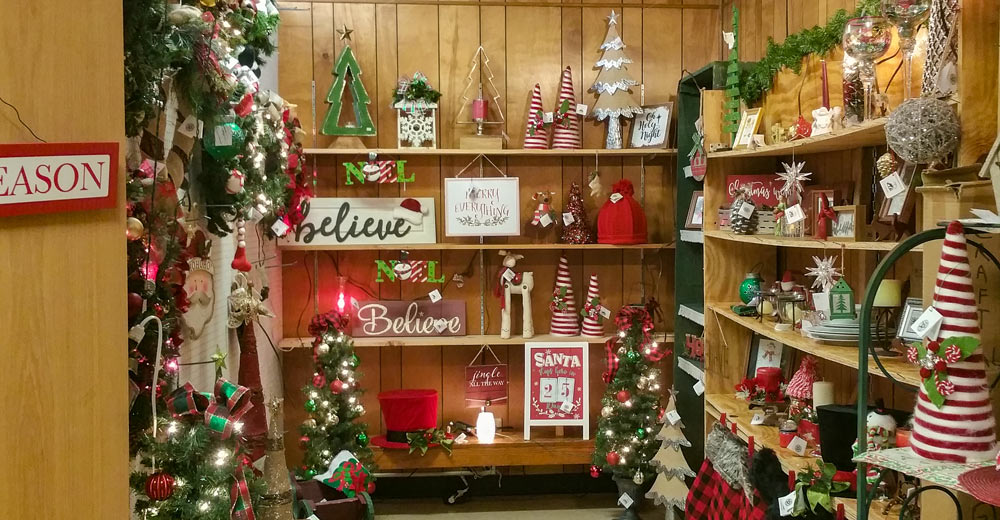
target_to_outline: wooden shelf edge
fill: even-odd
[[[487,244],[445,243],[421,244],[366,244],[332,245],[290,244],[279,244],[279,249],[290,251],[349,251],[372,250],[465,250],[565,250],[654,250],[673,249],[676,244],[670,243],[627,244],[623,245],[609,244],[560,244],[556,243],[520,244],[507,244],[499,243]]]
[[[730,308],[730,304],[710,304],[705,307],[715,313],[717,318],[720,316],[757,333],[795,349],[838,364],[858,370],[857,346],[844,346],[826,345],[801,335],[796,332],[783,332],[777,331],[768,323],[759,322],[756,318],[737,316]],[[921,383],[918,367],[910,364],[902,357],[880,358],[883,364],[893,377],[901,383],[916,387]],[[869,374],[884,377],[884,375],[872,359],[867,365]]]
[[[353,338],[355,348],[364,348],[390,346],[438,346],[461,345],[522,345],[528,342],[550,342],[557,343],[586,342],[590,344],[601,344],[612,338],[612,336],[593,337],[577,336],[566,337],[541,334],[527,340],[517,335],[507,339],[502,339],[497,335],[436,336],[416,337],[369,338],[365,337]],[[277,345],[283,350],[312,347],[313,338],[309,337],[293,338],[282,338]],[[675,339],[673,333],[656,333],[657,341],[673,343]]]
[[[846,150],[868,146],[884,145],[886,141],[884,129],[886,118],[880,118],[832,133],[784,143],[763,146],[755,149],[746,149],[709,153],[708,159],[724,158],[757,157],[777,156],[795,154],[819,153]]]
[[[417,452],[411,454],[404,450],[392,450],[373,447],[374,461],[380,472],[399,470],[439,469],[492,466],[529,466],[552,465],[591,464],[595,441],[571,437],[560,438],[546,437],[524,440],[522,434],[518,432],[504,436],[498,433],[497,442],[486,445],[473,442],[465,444],[455,444],[451,455],[438,448],[432,448],[423,457]]]
[[[672,148],[648,148],[611,150],[607,149],[578,149],[572,150],[554,149],[542,150],[508,149],[463,149],[401,148],[305,148],[304,152],[308,155],[365,155],[372,153],[387,155],[459,156],[475,156],[479,155],[496,156],[537,157],[588,157],[599,156],[612,157],[676,155],[677,150]]]
[[[834,239],[825,241],[811,238],[787,238],[768,235],[740,235],[724,230],[708,230],[703,232],[706,238],[718,239],[730,241],[789,248],[820,249],[828,250],[833,249],[839,249],[869,251],[890,251],[896,248],[897,242],[840,241]],[[923,248],[917,247],[910,252],[921,252]]]

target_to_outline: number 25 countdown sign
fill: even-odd
[[[542,342],[530,342],[525,344],[525,382],[527,386],[525,393],[524,439],[530,439],[530,426],[583,426],[583,439],[589,439],[589,413],[588,343]]]
[[[118,143],[108,142],[104,143],[52,143],[30,144],[0,144],[0,217],[7,216],[113,208],[117,189]]]

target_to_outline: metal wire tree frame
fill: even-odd
[[[868,282],[860,317],[860,332],[858,393],[857,410],[858,416],[857,433],[859,441],[865,438],[867,427],[865,419],[868,413],[868,355],[870,354],[877,367],[894,385],[912,392],[916,389],[898,381],[886,370],[873,346],[871,330],[872,322],[872,311],[877,289],[888,272],[897,261],[916,247],[931,241],[944,239],[947,231],[943,226],[918,233],[900,242],[880,263]],[[857,476],[858,520],[867,520],[873,497],[869,497],[866,480],[867,462],[857,462]],[[921,487],[904,500],[899,519],[903,520],[907,504],[915,497],[924,491],[933,489],[949,494],[958,509],[958,520],[962,520],[962,514],[956,495],[942,486],[932,485]],[[966,240],[975,248],[1000,269],[1000,261],[982,243],[972,240]],[[965,235],[983,233],[974,229],[966,228]],[[995,388],[1000,380],[1000,375],[990,385],[991,389]],[[858,446],[866,446],[861,441]]]

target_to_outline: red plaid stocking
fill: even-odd
[[[750,516],[758,514],[752,511],[742,490],[735,489],[716,472],[710,461],[705,459],[690,489],[687,499],[685,514],[685,519],[706,520],[756,520],[764,516]]]

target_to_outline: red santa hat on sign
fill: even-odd
[[[956,221],[950,223],[943,243],[933,298],[933,306],[943,317],[936,338],[925,338],[923,349],[910,348],[908,358],[919,363],[923,383],[920,387],[914,414],[911,448],[917,455],[929,459],[964,463],[991,460],[996,454],[995,421],[987,381],[978,320],[978,311],[974,297],[965,236],[962,225]]]
[[[417,225],[421,224],[424,214],[421,204],[418,200],[411,198],[407,198],[402,201],[398,207],[394,208],[393,215],[396,218],[402,219],[412,224]]]
[[[558,267],[554,291],[550,305],[551,316],[550,327],[550,333],[555,336],[576,336],[580,334],[580,325],[567,260],[565,256],[561,256]]]
[[[563,72],[561,80],[559,96],[555,111],[556,117],[553,133],[552,149],[581,149],[581,140],[579,116],[576,112],[576,104],[571,69],[568,65]],[[565,103],[567,111],[560,115],[559,113]]]
[[[524,149],[548,149],[548,129],[545,127],[543,117],[543,106],[541,94],[540,85],[536,83],[533,89],[530,100],[524,140]]]
[[[584,318],[582,326],[582,335],[590,337],[599,337],[605,335],[600,321],[601,319],[600,313],[601,307],[598,279],[596,273],[593,273],[590,278],[586,299],[583,304],[583,314]]]

